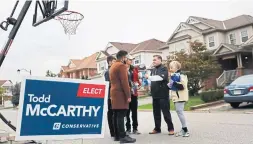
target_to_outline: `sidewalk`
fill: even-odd
[[[149,97],[141,98],[138,100],[138,106],[149,104],[153,103],[152,102],[152,97],[151,96],[147,96]]]

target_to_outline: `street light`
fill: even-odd
[[[20,73],[20,71],[25,71],[29,73],[30,73],[31,76],[31,70],[23,69],[18,69],[17,72]]]

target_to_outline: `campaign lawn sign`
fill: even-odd
[[[48,77],[44,78],[36,77],[24,77],[21,88],[17,123],[16,140],[52,140],[96,138],[103,138],[104,136],[108,91],[108,82],[103,81],[81,80],[58,78],[54,78]]]

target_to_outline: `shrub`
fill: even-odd
[[[211,102],[223,99],[224,93],[223,89],[216,89],[218,90],[213,90],[205,91],[200,93],[201,100],[205,102]]]

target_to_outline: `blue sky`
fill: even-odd
[[[183,1],[179,0],[175,1],[123,1],[119,0],[115,1],[92,1],[70,0],[69,6],[69,10],[77,11],[83,14],[84,18],[77,30],[77,34],[69,38],[65,33],[59,21],[52,20],[37,27],[32,27],[32,16],[34,12],[34,1],[29,10],[8,54],[0,70],[0,79],[10,79],[14,81],[19,81],[21,77],[29,74],[25,72],[17,73],[17,69],[24,68],[32,71],[32,74],[36,76],[43,76],[48,69],[58,74],[61,65],[67,65],[69,59],[73,59],[82,58],[100,50],[103,50],[109,41],[126,42],[137,43],[149,39],[154,38],[165,41],[169,38],[180,22],[186,21],[189,16],[197,16],[220,20],[231,18],[243,14],[253,15],[253,8],[252,10],[253,1],[234,0],[208,1],[204,0],[200,1]],[[0,9],[0,21],[4,20],[10,15],[12,8],[15,4],[15,0],[1,0]],[[0,29],[0,46],[3,46],[11,29],[10,26],[8,33]],[[25,0],[21,0],[18,9],[16,10],[15,17],[19,12]]]

